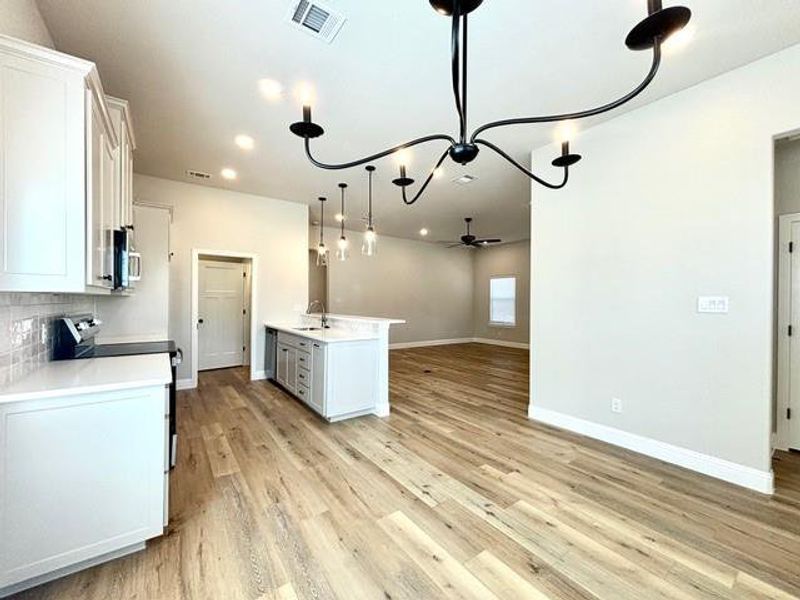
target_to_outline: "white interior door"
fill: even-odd
[[[208,260],[199,260],[198,317],[198,343],[199,347],[198,370],[204,370],[240,366],[244,364],[244,321],[243,317],[244,305],[244,263]]]
[[[791,327],[791,334],[789,338],[789,395],[788,400],[790,413],[789,424],[790,439],[789,446],[795,449],[800,449],[800,220],[794,220],[791,224],[791,237],[792,251],[790,255],[790,282],[789,286],[791,297],[789,323]]]

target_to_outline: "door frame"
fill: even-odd
[[[258,295],[257,277],[258,269],[258,255],[254,254],[217,250],[192,248],[191,278],[191,309],[190,313],[191,341],[191,387],[196,388],[198,383],[199,347],[198,325],[199,311],[199,267],[200,257],[238,258],[250,262],[250,295],[249,299],[250,321],[249,351],[250,381],[259,379],[257,370],[256,357],[257,321],[255,317]]]
[[[777,302],[778,306],[777,321],[777,353],[776,374],[775,378],[777,390],[776,439],[775,447],[784,450],[789,448],[790,436],[790,422],[787,416],[787,410],[790,405],[790,381],[791,377],[790,362],[790,341],[789,336],[783,334],[790,323],[791,309],[791,276],[792,254],[788,252],[788,245],[791,240],[792,223],[800,222],[800,212],[778,216],[778,246],[776,259],[778,264]],[[794,417],[800,418],[800,413]]]

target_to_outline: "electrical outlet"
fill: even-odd
[[[611,403],[611,411],[618,414],[623,412],[623,403],[621,399],[617,398],[612,398]]]

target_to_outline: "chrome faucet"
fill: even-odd
[[[306,314],[311,314],[314,307],[318,305],[320,307],[321,311],[320,317],[321,321],[321,327],[324,329],[328,328],[327,324],[328,320],[325,308],[323,303],[319,300],[314,300],[309,303]]]

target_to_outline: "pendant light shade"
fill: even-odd
[[[377,252],[377,236],[373,224],[373,213],[372,209],[373,189],[373,174],[376,169],[371,165],[366,167],[368,174],[369,183],[368,198],[368,223],[367,228],[364,234],[361,251],[364,256],[374,256]]]
[[[341,224],[341,235],[337,243],[336,259],[340,261],[346,261],[349,257],[349,242],[345,235],[345,191],[348,185],[344,183],[340,183],[339,187],[341,191],[341,213],[342,217]]]
[[[324,204],[328,198],[322,197],[319,198],[320,206],[320,232],[319,243],[317,247],[317,256],[316,263],[318,267],[326,267],[328,264],[328,251],[326,246],[324,243]]]

